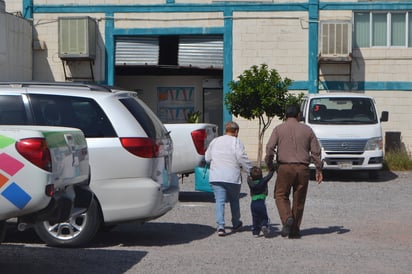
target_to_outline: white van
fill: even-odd
[[[328,93],[326,94],[310,94],[305,97],[301,106],[302,116],[302,120],[312,128],[317,136],[322,148],[322,156],[325,170],[367,170],[372,178],[376,175],[376,171],[383,168],[384,151],[381,122],[388,121],[388,112],[383,110],[379,117],[374,98],[362,94],[346,93]]]

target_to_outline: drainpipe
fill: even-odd
[[[309,0],[309,41],[309,58],[308,62],[309,68],[308,67],[309,72],[308,91],[310,93],[318,93],[318,48],[319,34],[318,30],[319,20],[319,0]]]
[[[105,81],[107,85],[114,85],[115,63],[115,55],[114,57],[115,47],[114,43],[115,37],[113,36],[114,24],[114,14],[113,12],[109,12],[105,14],[106,18],[105,23],[105,53],[104,51],[105,57]]]
[[[226,94],[231,92],[230,87],[229,89],[228,83],[233,80],[233,20],[232,18],[234,12],[230,9],[225,9],[224,14],[225,17],[224,22],[224,60],[223,69],[224,67],[223,74],[223,96],[222,100],[224,101]],[[227,122],[232,120],[232,117],[225,104],[223,102],[223,126]],[[224,129],[218,129],[222,135]]]
[[[23,0],[22,14],[24,18],[29,19],[33,19],[33,0]]]

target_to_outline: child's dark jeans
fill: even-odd
[[[267,210],[265,202],[265,200],[261,199],[257,199],[259,200],[252,200],[251,204],[251,208],[253,223],[253,227],[252,231],[253,235],[258,235],[260,232],[262,227],[264,226],[268,226],[269,218],[268,220]]]

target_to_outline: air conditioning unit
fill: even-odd
[[[320,27],[320,55],[326,57],[346,57],[350,55],[352,51],[352,26],[351,22],[321,22]]]
[[[61,59],[95,59],[96,55],[96,32],[97,30],[96,21],[90,17],[58,17],[58,43],[59,50],[58,54]]]

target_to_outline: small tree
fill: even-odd
[[[225,104],[229,112],[236,117],[240,116],[248,120],[259,119],[258,147],[257,164],[261,166],[264,134],[269,127],[274,117],[277,116],[283,120],[285,116],[285,106],[291,103],[300,103],[304,93],[296,95],[288,93],[288,88],[293,81],[287,78],[282,79],[279,74],[275,69],[269,70],[267,64],[263,64],[259,67],[255,65],[248,70],[246,70],[238,77],[239,81],[230,81],[229,86],[233,92],[225,95]]]

